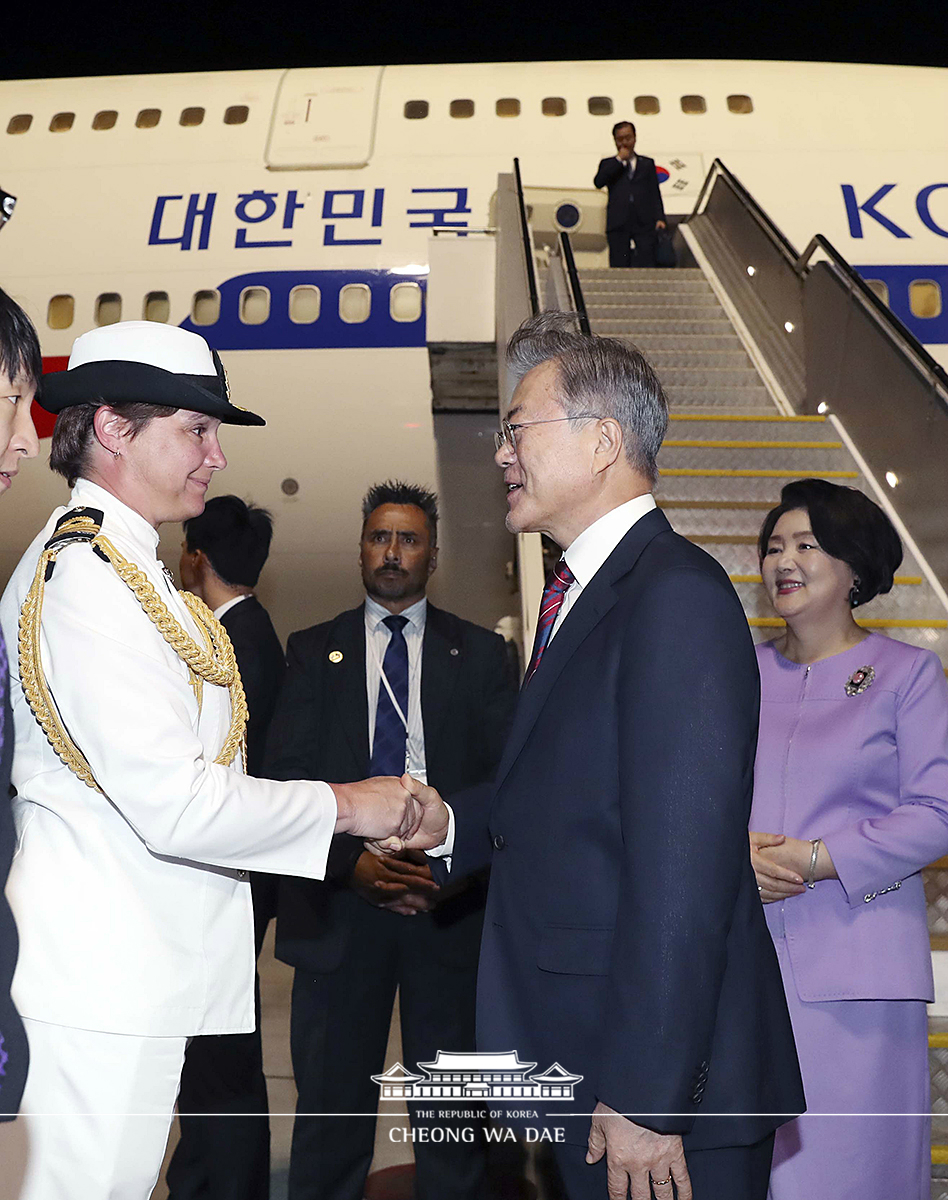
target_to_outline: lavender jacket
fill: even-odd
[[[795,983],[801,1000],[882,999],[933,999],[933,979],[921,868],[948,852],[948,688],[941,663],[934,653],[871,632],[858,646],[808,666],[791,663],[767,643],[757,647],[762,699],[751,829],[806,839],[823,837],[840,879],[822,881],[802,895],[764,907],[772,934],[784,930]],[[847,695],[846,684],[861,667],[873,667],[874,679],[859,695]]]

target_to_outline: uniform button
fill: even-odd
[[[237,877],[242,880],[247,877],[247,870],[239,870],[237,873]]]
[[[493,845],[496,850],[502,850],[505,846],[505,840],[503,836],[498,834],[493,837]]]

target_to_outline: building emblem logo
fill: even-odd
[[[434,1062],[417,1064],[420,1074],[412,1073],[398,1061],[383,1074],[370,1077],[381,1087],[381,1100],[454,1100],[458,1101],[516,1099],[521,1100],[572,1100],[575,1086],[584,1076],[569,1073],[558,1063],[554,1063],[543,1073],[530,1074],[538,1064],[520,1061],[516,1051],[505,1053],[473,1053],[461,1054],[439,1051]]]

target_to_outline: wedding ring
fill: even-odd
[[[670,1184],[672,1180],[672,1176],[670,1174],[666,1179],[660,1180],[651,1179],[652,1186],[662,1186]]]

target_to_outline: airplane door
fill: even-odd
[[[282,78],[274,110],[266,153],[266,164],[270,169],[355,168],[366,166],[373,152],[378,99],[383,67],[346,67],[342,68],[304,68],[287,70]]]

